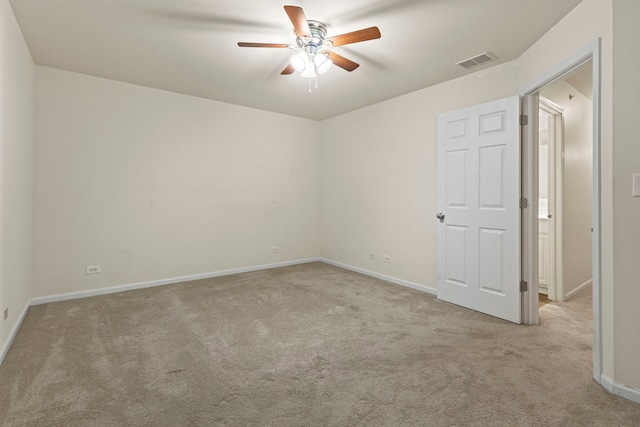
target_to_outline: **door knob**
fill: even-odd
[[[553,217],[551,216],[553,215],[549,214],[548,213],[547,218],[551,219]]]
[[[444,222],[445,216],[443,213],[439,213],[436,215],[437,219],[439,219],[441,223]]]

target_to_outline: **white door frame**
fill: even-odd
[[[549,254],[550,260],[549,267],[550,273],[548,287],[548,297],[552,300],[562,302],[564,298],[563,273],[563,247],[562,242],[563,228],[563,171],[564,167],[563,156],[564,149],[563,132],[563,118],[564,110],[553,102],[543,97],[539,97],[539,108],[553,117],[553,124],[550,130],[549,147],[549,188],[548,207],[549,213],[552,217],[549,222],[549,242],[550,249]]]
[[[530,128],[537,128],[537,120],[538,90],[562,78],[579,67],[592,60],[593,68],[593,163],[592,204],[593,226],[592,247],[593,269],[593,378],[600,384],[602,380],[602,292],[601,286],[602,270],[601,207],[601,135],[600,130],[601,108],[601,56],[600,37],[572,55],[553,69],[518,92],[523,98],[523,113],[534,117],[525,128],[529,128],[523,132],[523,142],[526,143],[532,137]],[[522,197],[527,198],[533,206],[529,209],[524,209],[522,226],[523,240],[523,263],[522,267],[523,277],[531,285],[523,295],[523,320],[525,324],[537,324],[539,320],[538,315],[537,256],[537,234],[538,230],[537,219],[537,147],[530,147],[535,144],[527,144],[527,149],[523,149],[522,169],[523,191]],[[535,216],[531,211],[536,209]],[[536,111],[531,110],[535,105]]]

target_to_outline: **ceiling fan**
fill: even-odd
[[[302,76],[312,78],[324,73],[334,64],[343,69],[350,72],[358,68],[358,64],[336,53],[329,50],[330,48],[380,38],[381,34],[377,27],[371,27],[337,36],[327,37],[327,26],[321,22],[307,19],[302,8],[295,6],[283,6],[293,25],[296,38],[296,44],[255,43],[239,42],[239,47],[284,48],[298,50],[291,58],[290,62],[280,74],[285,75],[293,74],[297,70]]]

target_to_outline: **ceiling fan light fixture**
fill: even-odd
[[[299,52],[299,53],[292,55],[290,59],[290,63],[293,68],[297,71],[299,72],[303,72],[307,67],[308,59],[307,54],[304,52]]]
[[[318,54],[317,54],[314,59],[315,66],[318,74],[323,74],[329,70],[333,63],[333,61],[328,58],[328,54],[323,52]]]
[[[311,79],[315,79],[316,87],[319,75],[327,72],[334,63],[338,67],[350,72],[358,68],[358,64],[336,53],[326,50],[333,47],[346,45],[381,38],[379,27],[371,27],[327,38],[327,28],[325,24],[319,21],[307,19],[301,7],[289,5],[285,5],[284,9],[293,25],[296,38],[295,44],[270,43],[257,43],[239,42],[237,46],[244,47],[285,48],[298,50],[290,58],[289,63],[280,74],[285,75],[290,75],[297,71],[303,77],[309,78],[310,82],[309,90],[311,94]]]
[[[316,72],[316,68],[313,62],[309,61],[307,64],[306,68],[300,74],[302,77],[311,78],[317,77],[318,73]]]

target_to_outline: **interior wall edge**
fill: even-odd
[[[430,294],[435,296],[437,294],[437,290],[433,288],[413,282],[382,274],[338,262],[324,258],[320,258],[319,260],[324,263],[345,269],[351,271],[399,285]]]
[[[33,257],[32,252],[34,197],[33,184],[34,165],[35,87],[35,67],[32,57],[9,2],[0,2],[0,193],[0,314],[0,361],[2,361],[19,329],[26,312],[31,295]]]
[[[0,350],[0,365],[3,362],[17,334],[20,329],[28,311],[32,304],[30,299],[26,304],[17,320],[14,325],[9,335]]]

